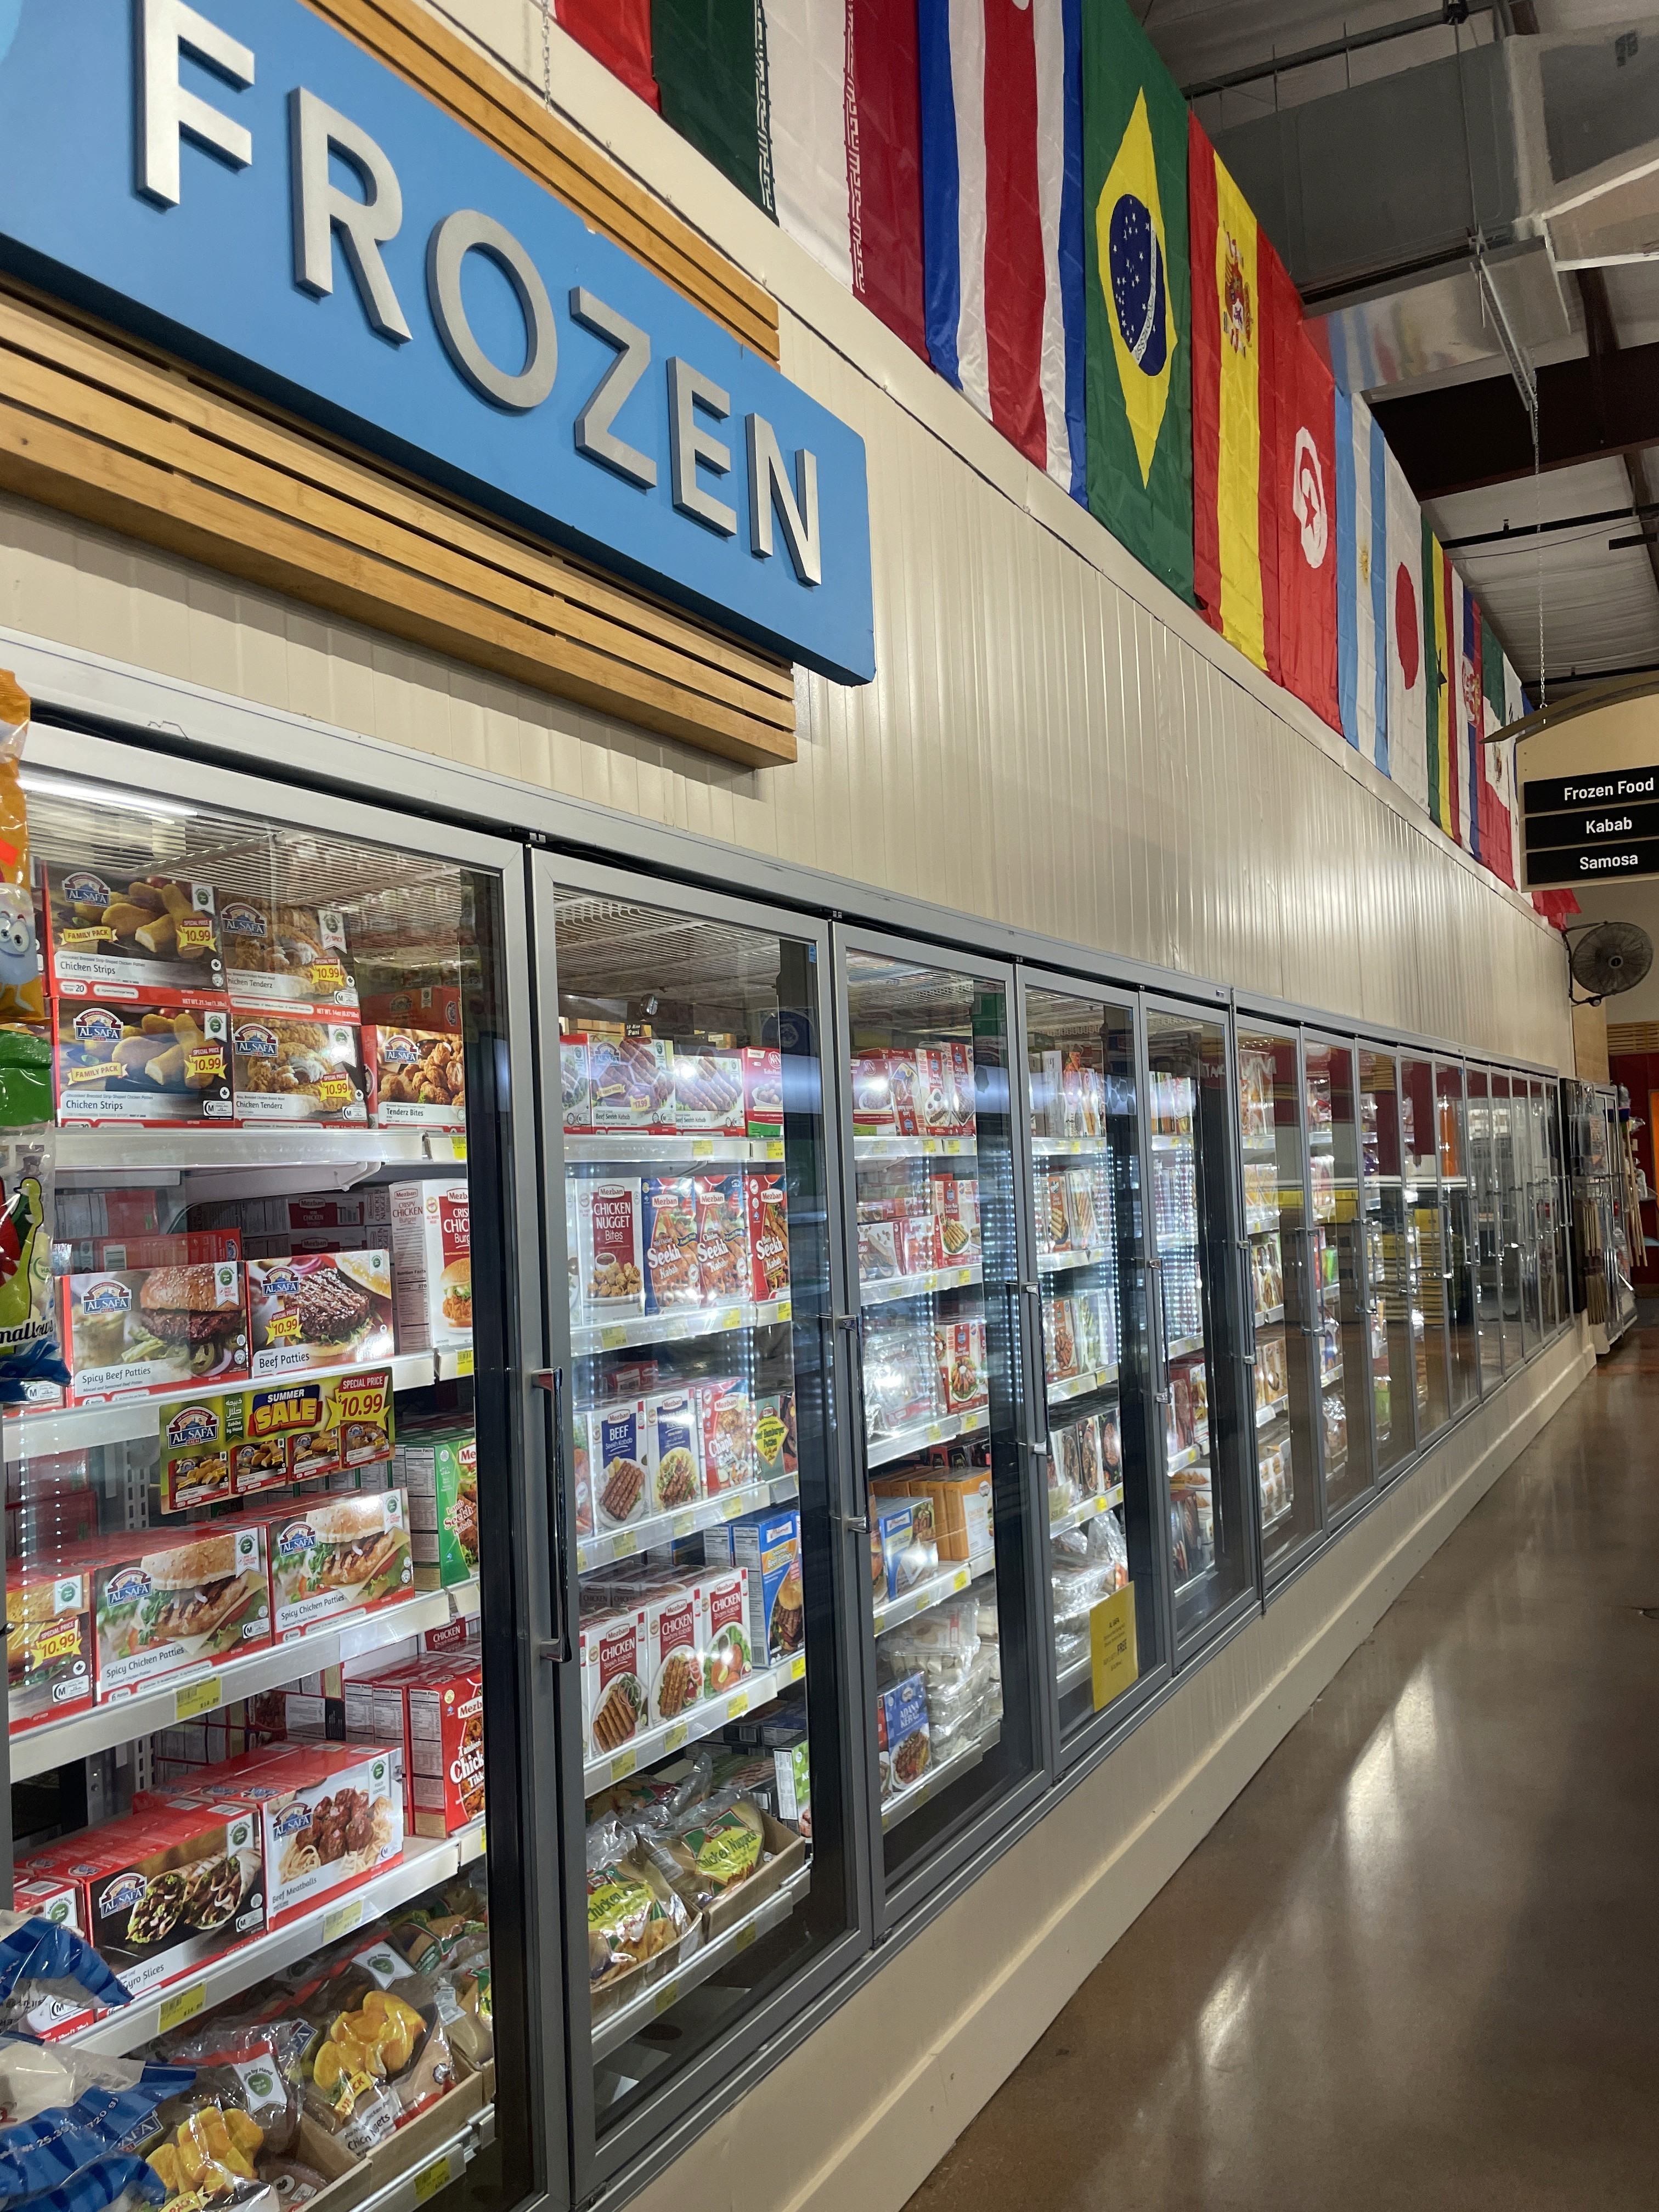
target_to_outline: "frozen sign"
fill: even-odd
[[[763,644],[843,682],[868,682],[874,672],[865,452],[854,433],[466,129],[295,0],[14,0],[0,6],[0,140],[7,148],[7,188],[0,204],[0,259],[11,270]]]

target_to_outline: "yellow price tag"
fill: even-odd
[[[1139,1675],[1134,1590],[1132,1584],[1091,1608],[1090,1625],[1093,1706],[1097,1712],[1133,1683]]]
[[[758,1932],[757,1922],[751,1920],[738,1929],[733,1943],[733,1952],[740,1952],[750,1947],[757,1939]]]
[[[640,1540],[636,1531],[629,1529],[616,1532],[611,1540],[611,1557],[616,1558],[626,1557],[637,1552],[640,1547]]]
[[[713,1139],[708,1138],[695,1138],[692,1143],[691,1151],[693,1158],[712,1158],[714,1153],[714,1146]]]
[[[175,1723],[181,1724],[203,1714],[218,1709],[222,1701],[222,1686],[216,1679],[210,1677],[180,1688],[175,1694]]]
[[[637,1764],[637,1753],[631,1750],[617,1753],[611,1761],[611,1779],[614,1781],[624,1778],[634,1771]]]
[[[784,1146],[781,1139],[767,1140],[765,1150],[765,1157],[769,1161],[781,1160],[784,1157]]]
[[[791,1680],[798,1680],[805,1677],[806,1667],[805,1654],[798,1654],[789,1662],[788,1676]]]
[[[447,2186],[453,2178],[451,2154],[447,2153],[430,2162],[416,2174],[414,2181],[414,2194],[417,2204],[423,2204],[440,2190]]]
[[[792,1319],[792,1303],[788,1298],[777,1301],[776,1318],[779,1322],[787,1322]]]
[[[742,1496],[735,1492],[727,1495],[721,1499],[720,1507],[720,1517],[729,1519],[738,1517],[743,1510],[744,1502]]]
[[[623,1347],[626,1342],[626,1333],[624,1328],[619,1326],[611,1326],[601,1329],[601,1345],[605,1350],[616,1350]]]
[[[359,1899],[342,1904],[325,1914],[323,1923],[323,1940],[325,1944],[333,1942],[361,1924],[363,1916],[362,1900]]]
[[[669,2009],[678,2001],[680,1990],[677,1981],[670,1981],[659,1988],[654,1996],[653,2010],[656,2014],[659,2015]]]
[[[200,1983],[163,2001],[160,2008],[158,2025],[160,2032],[165,2033],[200,2014],[204,2008],[206,1996],[205,1984]]]
[[[467,1158],[467,1136],[463,1133],[454,1135],[452,1139],[452,1158],[458,1162],[465,1162]]]
[[[475,1352],[473,1347],[469,1346],[461,1350],[456,1358],[455,1372],[458,1377],[471,1376],[475,1371]]]
[[[674,1537],[683,1537],[694,1533],[698,1524],[698,1516],[694,1510],[679,1512],[673,1516],[671,1525]]]
[[[671,1754],[678,1751],[689,1739],[690,1732],[689,1724],[683,1722],[676,1724],[669,1729],[665,1739],[664,1748],[665,1753]]]
[[[747,1692],[740,1692],[732,1695],[726,1705],[726,1717],[729,1720],[739,1717],[747,1711],[750,1701]]]

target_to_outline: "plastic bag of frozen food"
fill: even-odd
[[[586,1877],[590,1955],[590,1985],[597,2005],[605,1993],[635,1969],[696,1944],[695,1927],[686,1905],[659,1870],[641,1855],[595,1865],[590,1859]]]
[[[141,2145],[149,2165],[163,2185],[167,2201],[185,2197],[225,2208],[252,2202],[264,2188],[256,2163],[267,2142],[267,2132],[247,2107],[241,2083],[214,2069],[182,2097],[173,2100],[156,2115],[156,2131]],[[286,2097],[279,2095],[266,2113],[286,2125],[288,2114]]]
[[[690,1912],[697,1911],[752,1876],[769,1856],[765,1848],[763,1821],[759,1809],[747,1799],[737,1798],[723,1807],[715,1800],[695,1810],[690,1819],[661,1837],[647,1835],[641,1838],[651,1860]]]
[[[70,1378],[59,1346],[52,1263],[52,1219],[55,1179],[55,1133],[50,1127],[23,1131],[0,1129],[0,1405],[19,1405],[29,1399],[29,1384],[69,1385]]]
[[[164,2185],[145,2160],[135,2152],[102,2158],[77,2172],[72,2180],[27,2200],[27,2212],[135,2212],[139,2204],[160,2204],[166,2194]]]
[[[88,2167],[132,2148],[150,2128],[156,2108],[192,2079],[189,2070],[110,2059],[8,2038],[0,2045],[0,2086],[9,2122],[0,2131],[0,2202],[11,2206],[68,2185]]]
[[[43,1919],[0,1910],[0,2002],[11,2014],[25,2014],[43,2002],[56,1998],[81,2006],[90,2001],[108,2008],[130,2002],[127,1989],[89,1943],[72,1929]],[[0,2110],[4,2110],[8,2101],[0,2090]]]
[[[15,1128],[50,1127],[53,1121],[52,1057],[50,1036],[43,1026],[15,1024],[0,1027],[0,1127]],[[3,986],[5,952],[3,910],[0,908],[0,986]]]

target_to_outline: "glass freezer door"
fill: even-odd
[[[1455,1418],[1479,1395],[1478,1355],[1475,1337],[1475,1244],[1462,1069],[1459,1063],[1437,1062],[1435,1069],[1437,1141],[1441,1181],[1444,1264],[1450,1358],[1450,1410]]]
[[[1379,1474],[1385,1477],[1410,1456],[1414,1447],[1415,1376],[1414,1273],[1405,1205],[1397,1063],[1393,1054],[1362,1048],[1358,1053],[1365,1248],[1371,1302],[1370,1332],[1375,1430]]]
[[[1359,1106],[1353,1047],[1309,1036],[1304,1039],[1312,1219],[1312,1260],[1319,1387],[1319,1426],[1328,1516],[1344,1510],[1371,1487],[1374,1480],[1372,1430],[1380,1355],[1382,1382],[1388,1376],[1386,1334],[1376,1310],[1367,1250],[1368,1225],[1361,1206]]]
[[[1313,1364],[1319,1356],[1319,1257],[1308,1221],[1298,1043],[1297,1036],[1240,1023],[1236,1043],[1245,1222],[1252,1328],[1255,1449],[1264,1573],[1269,1582],[1321,1528]],[[1330,1138],[1328,1098],[1316,1172],[1328,1190]]]
[[[544,2191],[567,2202],[560,2007],[544,2000],[556,1963],[554,1856],[535,1851],[556,1806],[547,1680],[530,1651],[551,1600],[526,1537],[543,1486],[538,1407],[524,1370],[540,1334],[537,1264],[519,1260],[513,1224],[535,1194],[533,1158],[514,1149],[513,1092],[532,1079],[519,852],[504,842],[35,725],[25,777],[55,1045],[56,1190],[50,1133],[6,1129],[0,1152],[70,1372],[5,1414],[11,1844],[18,1903],[78,1924],[132,1997],[117,2010],[56,2003],[50,2027],[88,2052],[210,2069],[131,2139],[177,2208],[339,2189],[394,2202],[509,2208]]]
[[[1232,1221],[1227,1164],[1233,1144],[1233,1090],[1224,1024],[1193,1011],[1152,1005],[1146,1015],[1152,1186],[1152,1232],[1157,1294],[1152,1302],[1153,1391],[1163,1428],[1178,1655],[1198,1646],[1254,1582],[1253,1515],[1245,1486],[1248,1473],[1234,1375],[1241,1350],[1231,1266]]]
[[[738,903],[683,892],[673,905],[625,877],[542,858],[537,881],[544,988],[556,993],[561,1130],[548,1133],[551,1188],[562,1194],[568,1309],[554,1352],[567,1401],[562,1534],[576,1603],[565,1676],[569,1904],[579,2183],[601,2177],[665,2125],[786,2011],[854,1922],[839,1624],[847,1591],[825,1364],[834,1308],[821,1042],[825,1017],[820,940]]]
[[[1521,1206],[1523,1336],[1528,1358],[1540,1347],[1541,1322],[1539,1182],[1541,1172],[1537,1117],[1534,1107],[1534,1086],[1527,1078],[1512,1077],[1518,1180],[1522,1190]]]
[[[866,1764],[879,1823],[879,1860],[890,1911],[900,1885],[936,1878],[951,1853],[970,1847],[975,1825],[1037,1770],[1035,1656],[1030,1648],[1031,1547],[1021,1374],[1036,1301],[1021,1288],[1016,1221],[1010,979],[848,933],[841,952],[848,1242],[862,1382],[856,1519],[867,1522]],[[1076,1229],[1101,1250],[1104,1224],[1086,1218],[1083,1183],[1075,1186]],[[1103,1370],[1109,1345],[1092,1340],[1090,1355]]]
[[[1522,1199],[1510,1077],[1497,1073],[1492,1078],[1493,1146],[1498,1195],[1500,1260],[1499,1293],[1504,1372],[1514,1373],[1522,1364],[1524,1356],[1522,1331]]]
[[[1156,1568],[1152,1475],[1146,1426],[1146,1279],[1133,1010],[1028,981],[1023,995],[1036,1274],[1041,1302],[1052,1632],[1061,1736],[1068,1739],[1156,1673],[1166,1657]],[[1111,1627],[1110,1662],[1096,1680],[1093,1644]]]
[[[1498,1291],[1500,1249],[1493,1146],[1490,1078],[1486,1071],[1470,1068],[1468,1073],[1468,1166],[1475,1231],[1476,1323],[1480,1387],[1484,1395],[1502,1380],[1503,1363]]]
[[[1445,1242],[1438,1184],[1437,1112],[1431,1064],[1403,1055],[1401,1061],[1402,1158],[1411,1255],[1415,1280],[1413,1323],[1414,1343],[1419,1448],[1446,1425],[1449,1414]]]

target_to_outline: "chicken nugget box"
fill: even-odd
[[[72,1376],[70,1403],[100,1402],[246,1378],[251,1368],[243,1267],[233,1261],[146,1269],[107,1269],[63,1277],[59,1282],[62,1337]]]
[[[407,1717],[406,1788],[414,1832],[425,1837],[446,1837],[478,1820],[484,1812],[485,1793],[483,1680],[477,1667],[459,1667],[442,1679],[426,1678],[409,1684],[404,1692]]]
[[[234,1117],[230,1016],[223,1006],[179,1006],[137,997],[112,1003],[70,998],[54,1000],[52,1009],[58,1121],[69,1127],[115,1122],[147,1127],[167,1127],[208,1122],[228,1126]]]
[[[472,1343],[469,1190],[465,1182],[409,1182],[390,1186],[391,1249],[395,1273],[398,1345],[400,1351],[471,1349]]]
[[[97,1648],[98,1695],[100,1701],[145,1689],[166,1675],[270,1644],[271,1615],[264,1528],[257,1520],[226,1519],[210,1523],[128,1532],[88,1547]]]
[[[407,1492],[415,1583],[418,1588],[448,1588],[468,1581],[478,1570],[478,1508],[476,1434],[469,1425],[437,1430],[421,1429],[406,1437],[396,1461],[397,1478]]]
[[[251,1374],[256,1382],[315,1370],[384,1363],[394,1354],[392,1258],[386,1249],[252,1261],[247,1263],[248,1303],[252,1332]]]
[[[260,1820],[240,1803],[156,1804],[90,1830],[22,1863],[21,1870],[74,1882],[81,1929],[133,1996],[142,1996],[190,1972],[266,1927],[267,1901]]]
[[[769,1510],[742,1516],[710,1534],[706,1542],[711,1546],[722,1536],[731,1561],[746,1567],[748,1578],[749,1626],[756,1665],[776,1667],[799,1652],[805,1641],[799,1516],[795,1510]]]
[[[220,939],[229,994],[244,1005],[322,1014],[358,1012],[358,994],[351,972],[345,917],[340,909],[272,902],[227,893],[218,902]]]
[[[392,1749],[385,1745],[290,1747],[288,1756],[268,1771],[264,1780],[273,1787],[260,1808],[266,1869],[269,1925],[276,1928],[349,1892],[403,1856],[404,1827],[402,1796],[395,1784]]]
[[[6,1593],[9,1727],[14,1733],[76,1711],[91,1704],[94,1688],[94,1635],[89,1574],[85,1566],[46,1558],[33,1572],[24,1566],[25,1579],[18,1579],[18,1562],[14,1560]]]
[[[380,1127],[411,1126],[458,1131],[465,1127],[465,1047],[461,1036],[384,1024],[366,1025],[363,1035],[364,1062],[372,1073],[376,1123]]]
[[[343,1494],[276,1516],[269,1525],[273,1634],[280,1641],[326,1621],[383,1608],[407,1596],[415,1586],[405,1493],[395,1489]]]
[[[356,1023],[301,1018],[234,1003],[230,1012],[236,1118],[245,1126],[300,1121],[325,1126],[367,1126],[373,1094],[372,1069],[365,1066],[361,1031]]]
[[[56,998],[154,999],[175,1006],[206,1006],[222,1000],[226,986],[217,927],[215,893],[210,886],[159,874],[121,884],[114,876],[92,867],[73,864],[46,867],[50,986]]]

